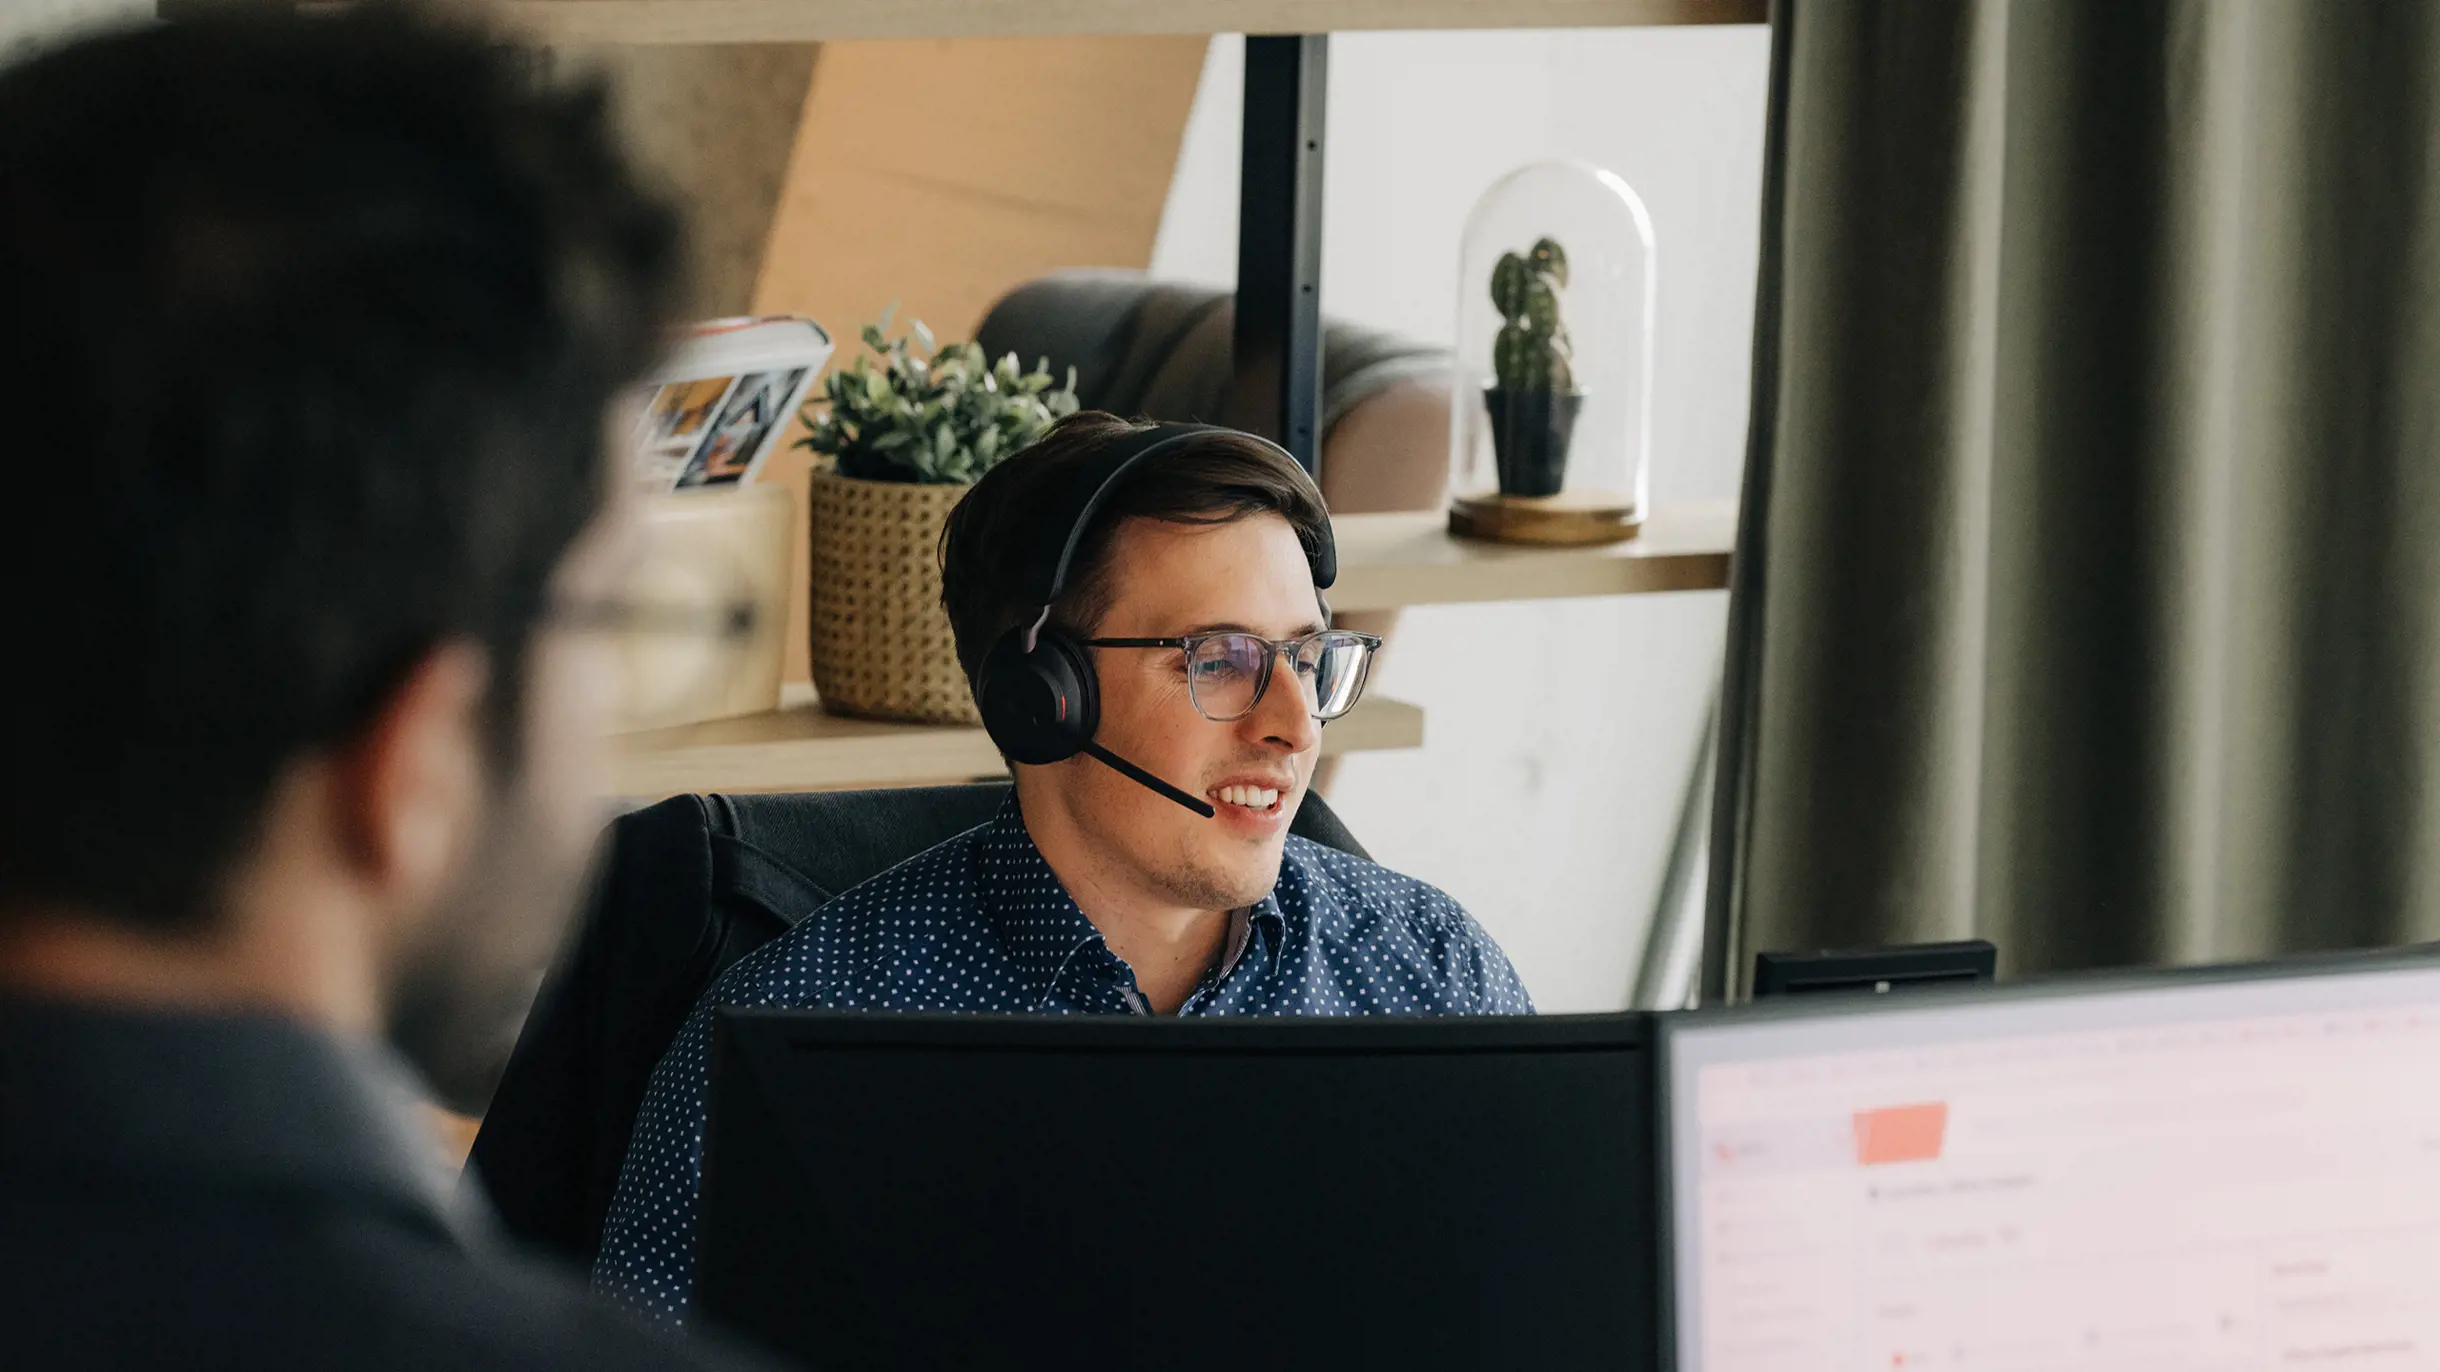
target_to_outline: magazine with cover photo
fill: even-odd
[[[754,478],[833,351],[832,340],[813,320],[790,316],[712,320],[689,328],[664,364],[648,380],[649,394],[636,434],[637,480],[647,493],[733,488]]]

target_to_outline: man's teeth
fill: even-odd
[[[1269,809],[1277,803],[1280,793],[1276,789],[1247,786],[1228,786],[1217,790],[1217,798],[1226,803],[1252,809]]]

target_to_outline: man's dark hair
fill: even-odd
[[[1074,516],[1090,493],[1078,481],[1106,452],[1151,427],[1087,410],[1063,419],[1035,444],[989,470],[950,513],[941,542],[943,600],[963,670],[971,684],[992,644],[1005,632],[1032,620]],[[1108,556],[1112,533],[1125,518],[1147,518],[1183,524],[1224,524],[1268,512],[1286,519],[1310,559],[1329,533],[1328,512],[1312,477],[1273,446],[1239,433],[1215,430],[1156,457],[1130,474],[1102,506],[1082,540],[1052,622],[1083,637],[1095,632],[1115,593]]]
[[[330,18],[204,18],[84,41],[0,73],[0,394],[14,459],[0,636],[12,655],[0,706],[7,783],[0,821],[0,916],[49,903],[167,928],[209,919],[227,873],[255,839],[274,778],[297,757],[352,737],[432,647],[466,637],[491,652],[495,751],[512,736],[525,646],[545,610],[546,582],[603,500],[605,408],[654,356],[674,294],[679,227],[672,209],[640,187],[617,147],[601,89],[548,84],[536,57],[477,30],[381,8]]]

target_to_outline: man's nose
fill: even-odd
[[[1306,687],[1289,660],[1282,659],[1276,663],[1272,677],[1247,721],[1264,741],[1294,752],[1303,752],[1318,742],[1320,722],[1313,717],[1312,704]]]

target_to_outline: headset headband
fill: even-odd
[[[1261,436],[1209,424],[1161,423],[1128,438],[1103,455],[1098,465],[1103,474],[1090,480],[1090,492],[1070,524],[1041,603],[1041,612],[1026,633],[1025,647],[1030,653],[1058,598],[1066,588],[1070,567],[1096,515],[1129,474],[1152,457],[1206,435],[1225,434],[1255,442],[1294,462],[1285,449]],[[1326,590],[1335,582],[1335,543],[1326,524],[1318,548],[1309,552],[1308,564],[1317,589]]]

